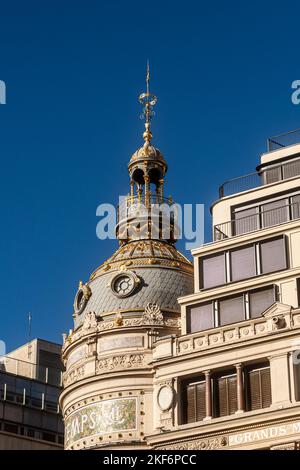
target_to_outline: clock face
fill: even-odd
[[[132,294],[135,290],[139,282],[139,279],[134,273],[128,272],[124,273],[120,273],[116,276],[113,279],[111,283],[111,288],[114,294],[119,297],[126,297]]]

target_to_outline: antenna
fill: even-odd
[[[28,314],[28,342],[29,344],[31,340],[31,336],[32,322],[32,315],[30,311]]]

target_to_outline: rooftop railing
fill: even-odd
[[[256,188],[262,186],[285,180],[300,175],[300,158],[298,158],[288,162],[271,166],[260,171],[226,181],[219,189],[219,197],[221,198]]]
[[[300,203],[295,203],[291,204],[287,204],[275,209],[269,210],[264,210],[260,209],[256,214],[235,219],[215,226],[214,229],[214,241],[219,241],[236,236],[253,232],[266,228],[286,223],[300,218]]]
[[[294,145],[300,142],[300,129],[297,129],[292,131],[282,134],[269,138],[268,138],[267,142],[268,152]]]

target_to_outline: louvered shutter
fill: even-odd
[[[205,405],[205,382],[192,383],[187,385],[186,392],[186,422],[190,423],[203,420],[206,414]]]
[[[205,402],[205,382],[201,382],[196,385],[196,421],[200,421],[204,419],[206,415]]]
[[[218,407],[217,413],[220,417],[229,415],[234,414],[237,410],[237,382],[236,375],[230,375],[232,376],[219,377],[217,380]]]
[[[272,402],[271,393],[271,385],[270,368],[265,368],[260,371],[261,386],[262,398],[261,403],[262,401],[262,408],[265,408],[270,406]]]
[[[196,412],[196,390],[194,385],[187,385],[186,395],[187,397],[186,403],[187,407],[186,412],[186,419],[187,423],[190,423],[195,422]]]
[[[270,372],[270,368],[261,368],[263,369],[250,370],[248,373],[248,410],[256,410],[268,407],[271,405],[271,387]]]

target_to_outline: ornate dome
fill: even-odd
[[[177,298],[193,292],[193,264],[188,260],[172,246],[162,241],[144,240],[131,242],[121,247],[104,263],[93,273],[85,287],[89,293],[83,308],[79,309],[74,318],[75,330],[82,325],[86,313],[93,312],[99,317],[104,317],[108,320],[114,317],[117,312],[121,312],[124,317],[142,314],[149,303],[158,305],[162,312],[168,312],[172,315],[181,313]]]
[[[134,163],[138,160],[143,160],[147,159],[152,160],[157,160],[165,163],[164,157],[163,156],[159,149],[158,149],[152,145],[148,144],[150,145],[144,145],[137,150],[132,156],[130,161],[129,166],[133,163]]]

